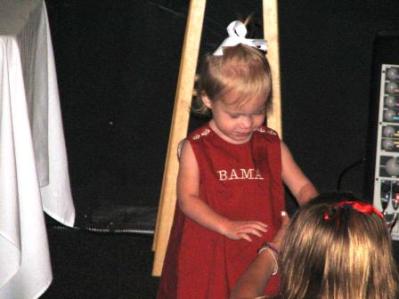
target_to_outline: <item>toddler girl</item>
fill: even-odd
[[[301,205],[317,194],[316,189],[296,164],[287,147],[279,138],[275,131],[264,126],[267,108],[270,103],[271,89],[271,76],[269,64],[261,50],[266,46],[265,41],[245,39],[246,29],[243,23],[236,21],[229,25],[228,30],[230,36],[213,55],[206,56],[201,70],[198,92],[202,105],[198,110],[211,113],[212,117],[207,124],[191,133],[181,146],[179,172],[177,182],[177,196],[178,202],[158,294],[158,299],[175,298],[192,299],[227,298],[237,279],[257,255],[257,249],[268,240],[272,240],[280,225],[280,215],[284,207],[284,182]],[[274,294],[278,292],[278,279],[276,275],[267,286],[267,293]]]

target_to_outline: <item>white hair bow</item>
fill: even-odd
[[[265,52],[267,51],[267,44],[266,40],[260,39],[251,39],[245,38],[247,31],[245,24],[237,20],[232,22],[228,25],[227,30],[229,36],[223,41],[213,54],[215,56],[223,56],[223,47],[231,47],[236,45],[241,44],[247,45],[258,49]]]

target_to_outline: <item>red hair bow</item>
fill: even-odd
[[[374,214],[378,216],[379,218],[384,219],[384,217],[382,213],[372,205],[367,203],[359,202],[360,201],[345,200],[347,201],[342,201],[333,206],[336,208],[352,207],[351,208],[363,214],[370,215]],[[331,218],[330,216],[326,211],[323,216],[324,221],[325,220],[330,220]]]

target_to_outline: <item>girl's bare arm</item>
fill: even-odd
[[[306,176],[302,171],[295,161],[290,151],[283,141],[281,144],[282,166],[282,178],[287,187],[288,187],[300,205],[302,205],[306,203],[313,198],[318,195],[318,191],[312,183]]]

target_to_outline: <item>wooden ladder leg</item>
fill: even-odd
[[[166,158],[158,212],[153,244],[153,250],[155,251],[152,275],[157,276],[161,275],[165,255],[168,242],[174,214],[176,202],[176,182],[178,170],[177,147],[179,142],[186,137],[188,128],[190,111],[195,79],[204,16],[205,12],[206,0],[191,0],[189,10],[186,26],[181,59],[173,113]]]
[[[263,16],[263,24],[264,38],[267,40],[269,49],[267,55],[268,60],[271,66],[272,75],[273,83],[272,81],[273,95],[273,107],[271,112],[268,114],[267,125],[277,131],[282,139],[282,121],[281,117],[282,113],[281,100],[280,68],[279,45],[278,15],[278,0],[263,0],[262,4]]]

